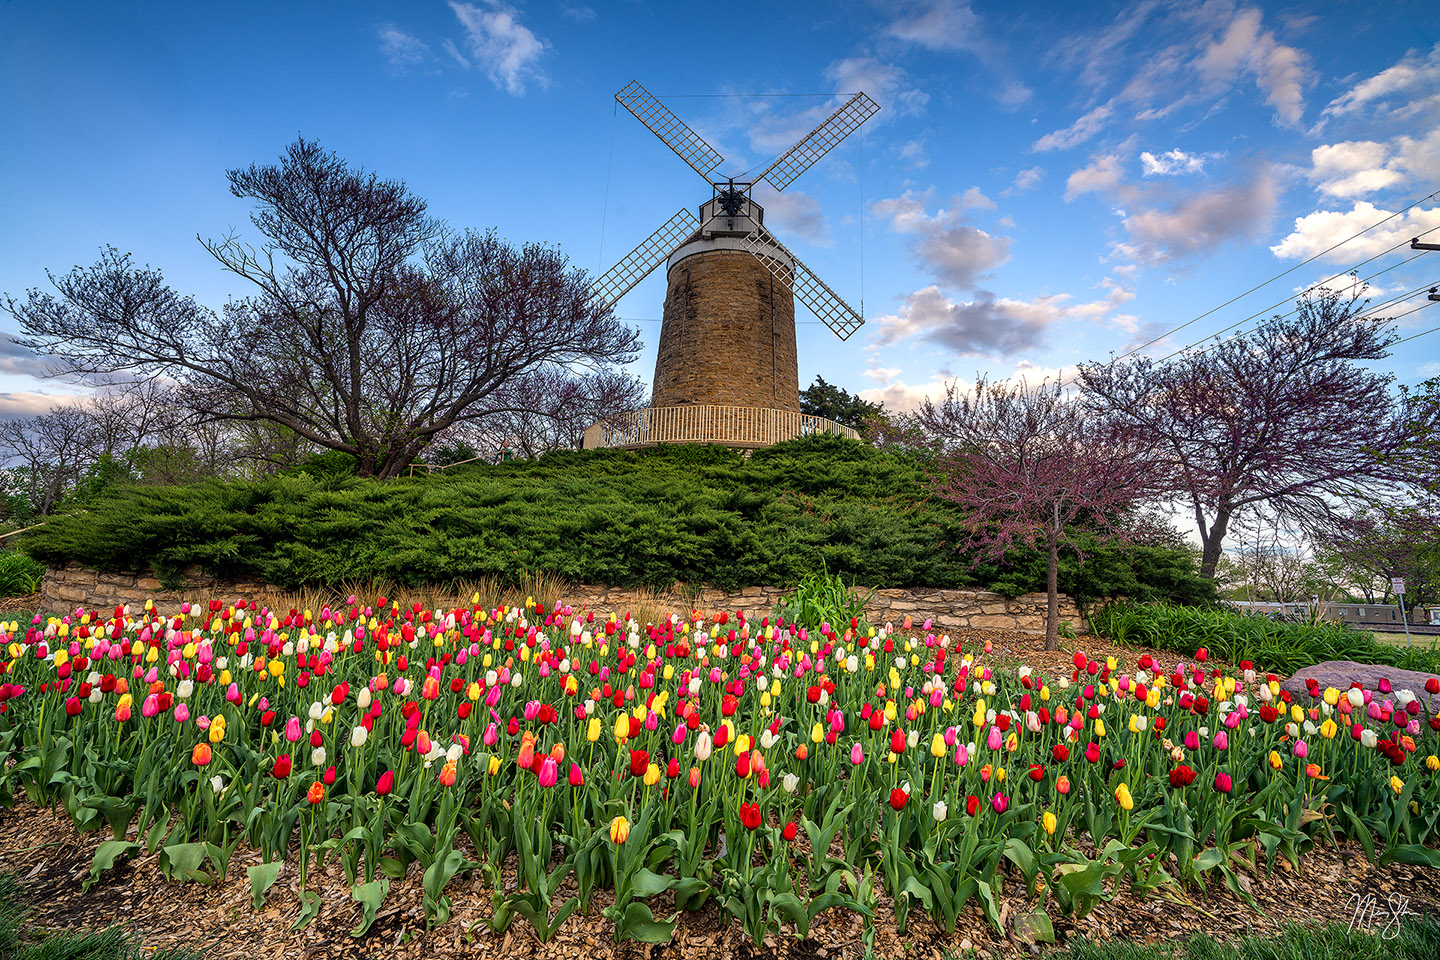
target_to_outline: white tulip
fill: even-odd
[[[364,746],[367,741],[369,732],[365,726],[356,726],[352,729],[349,741],[352,748],[359,748]]]

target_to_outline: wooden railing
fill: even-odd
[[[828,432],[858,440],[858,432],[826,418],[769,408],[716,405],[689,404],[668,407],[649,407],[596,424],[585,431],[582,445],[584,449],[607,448],[631,448],[663,443],[715,443],[741,447],[762,447],[795,437]]]

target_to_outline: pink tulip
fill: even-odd
[[[487,727],[482,738],[483,743],[487,746],[494,746],[498,739],[497,725],[492,721]]]
[[[1006,810],[1008,806],[1008,799],[1002,794],[997,791],[992,800],[992,806],[996,813],[1003,814]]]
[[[1003,736],[997,726],[992,725],[988,734],[987,743],[988,748],[993,751],[1000,750],[1003,745]]]
[[[1293,750],[1294,756],[1302,759],[1306,757],[1308,753],[1308,748],[1304,740],[1302,739],[1296,741]]]
[[[156,694],[151,694],[146,697],[142,703],[141,714],[143,718],[153,718],[158,712],[158,698]]]
[[[964,767],[968,762],[968,753],[966,745],[962,743],[957,743],[955,747],[954,760],[957,766]]]
[[[187,705],[182,702],[175,707],[174,712],[174,718],[177,723],[185,723],[189,718],[189,710]]]
[[[1186,749],[1193,751],[1198,749],[1199,745],[1198,732],[1191,730],[1186,732],[1184,740]]]
[[[1221,730],[1214,735],[1213,742],[1215,748],[1222,751],[1228,748],[1228,737],[1225,731]]]
[[[572,762],[568,777],[568,781],[571,786],[582,786],[584,782],[583,772],[576,763]]]
[[[541,786],[547,788],[552,787],[556,784],[558,777],[558,766],[555,760],[551,756],[547,756],[543,759],[538,775],[538,779]]]
[[[672,736],[672,742],[676,745],[683,744],[686,738],[687,732],[686,724],[682,722],[677,725]]]
[[[297,717],[292,717],[287,720],[285,731],[285,736],[287,741],[293,743],[299,741],[302,735],[302,730],[300,722]]]
[[[864,758],[862,745],[858,742],[853,745],[850,756],[851,764],[857,766],[861,764]]]

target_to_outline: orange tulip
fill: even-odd
[[[455,762],[451,761],[447,761],[443,766],[439,778],[441,785],[448,787],[455,783],[457,771]]]
[[[314,805],[319,803],[323,800],[325,793],[325,787],[319,780],[312,783],[307,793],[307,799],[310,804]]]
[[[210,745],[204,741],[195,746],[192,752],[192,761],[194,765],[203,767],[209,764],[212,758],[212,751]]]

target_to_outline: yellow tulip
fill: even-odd
[[[1425,764],[1428,770],[1433,772],[1440,771],[1440,758],[1432,754],[1426,758]]]
[[[943,734],[938,732],[933,735],[930,750],[932,756],[938,759],[945,756],[948,749],[944,741]]]
[[[1280,770],[1282,766],[1282,762],[1281,758],[1277,752],[1272,750],[1269,754],[1268,761],[1269,765],[1275,770]]]
[[[617,716],[613,729],[614,735],[617,740],[622,742],[628,739],[629,725],[627,714],[622,713]]]
[[[658,783],[661,777],[661,771],[658,764],[652,762],[648,766],[644,776],[643,781],[646,786],[653,786]]]
[[[498,774],[501,768],[501,759],[497,756],[490,756],[487,766],[487,771],[489,775],[494,776]]]
[[[609,833],[612,843],[619,845],[625,843],[629,835],[630,829],[630,822],[623,816],[617,816],[611,821]]]
[[[1057,827],[1057,819],[1053,812],[1047,811],[1042,815],[1042,826],[1046,834],[1053,836]]]
[[[1122,809],[1128,811],[1133,809],[1134,803],[1133,798],[1127,784],[1122,782],[1117,788],[1115,792],[1115,799]]]
[[[1400,794],[1404,786],[1404,782],[1397,776],[1392,776],[1390,779],[1390,784],[1392,791],[1397,794]]]

